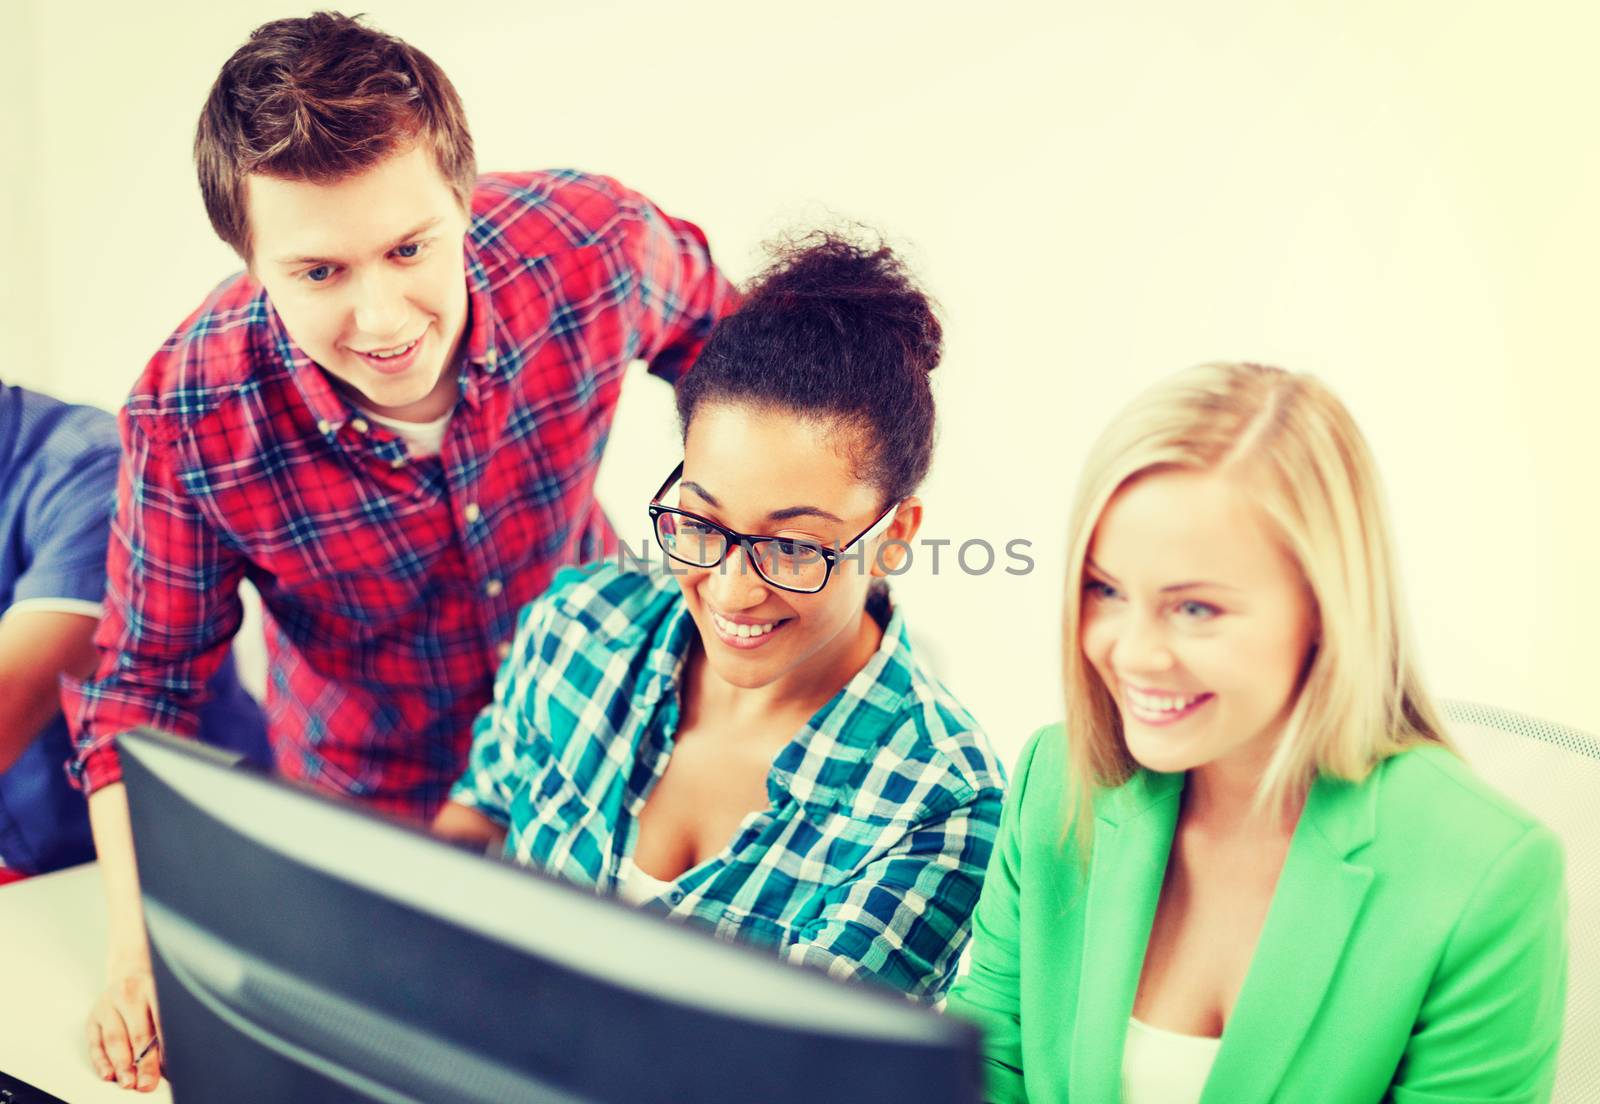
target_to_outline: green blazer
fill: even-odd
[[[1359,785],[1320,778],[1308,795],[1253,958],[1202,1098],[1202,1104],[1428,1102],[1532,1102],[1549,1100],[1562,1022],[1566,971],[1565,896],[1561,847],[1552,833],[1481,781],[1450,750],[1427,746],[1386,759]],[[1067,830],[1063,804],[1067,766],[1062,725],[1037,732],[1020,760],[975,918],[971,968],[949,995],[948,1009],[984,1029],[989,1101],[1101,1104],[1119,1101],[1124,1039],[1173,836],[1185,775],[1139,772],[1123,786],[1098,793],[1092,857],[1086,876]]]

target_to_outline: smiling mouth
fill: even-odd
[[[428,334],[426,327],[418,337],[407,343],[383,349],[367,351],[351,348],[350,352],[358,356],[367,367],[380,376],[393,377],[404,377],[419,360],[419,351]]]
[[[404,356],[413,350],[421,339],[420,337],[403,345],[392,347],[388,349],[371,351],[355,350],[360,356],[379,361],[387,361],[397,359]]]
[[[789,622],[789,618],[755,624],[735,622],[727,619],[707,608],[720,639],[731,647],[743,649],[758,647],[766,643]]]
[[[1124,710],[1135,719],[1146,725],[1162,725],[1174,723],[1191,715],[1214,697],[1210,692],[1191,695],[1178,695],[1142,690],[1123,684],[1122,689],[1122,702]]]

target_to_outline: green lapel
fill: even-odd
[[[1069,1072],[1070,1100],[1113,1101],[1120,1099],[1122,1058],[1126,1032],[1170,850],[1185,776],[1140,771],[1121,787],[1104,795],[1097,813],[1086,897],[1081,965]]]
[[[1374,837],[1377,777],[1357,785],[1319,777],[1307,797],[1259,941],[1239,997],[1225,1028],[1221,1047],[1202,1097],[1202,1104],[1255,1104],[1271,1100],[1325,995],[1373,877],[1372,869],[1348,858]]]

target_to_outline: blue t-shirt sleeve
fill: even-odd
[[[99,603],[104,598],[106,557],[118,462],[118,449],[114,428],[103,445],[98,440],[76,457],[52,457],[41,464],[30,486],[29,499],[22,517],[22,533],[27,565],[15,581],[12,604],[31,599],[65,598]]]

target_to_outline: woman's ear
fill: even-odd
[[[911,544],[920,528],[922,519],[922,502],[917,496],[907,496],[898,506],[894,515],[872,554],[871,575],[881,577],[898,572],[909,561]]]

